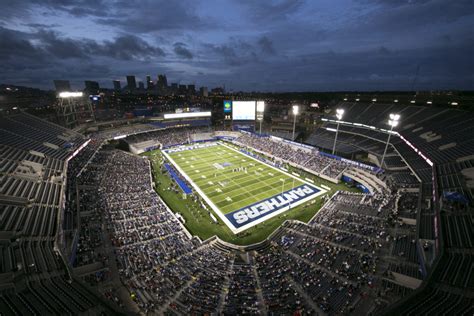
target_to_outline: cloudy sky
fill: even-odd
[[[210,87],[226,85],[227,90],[300,91],[372,90],[474,89],[474,1],[468,0],[259,0],[1,0],[0,19],[0,82],[52,89],[52,79],[69,79],[75,88],[82,88],[84,80],[98,80],[103,87],[111,87],[114,79],[124,80],[125,75],[134,74],[142,81],[148,73],[156,80],[157,73],[166,73],[169,81]]]

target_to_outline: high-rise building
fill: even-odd
[[[200,95],[204,97],[208,97],[208,88],[206,87],[201,87],[200,90]]]
[[[139,90],[144,90],[145,88],[145,86],[143,82],[141,80],[138,85]]]
[[[127,76],[126,75],[127,83],[127,88],[129,91],[133,91],[137,88],[135,76],[131,75]]]
[[[190,94],[195,94],[196,90],[195,92],[195,86],[193,83],[192,85],[188,85],[187,88],[187,92]]]
[[[85,89],[86,93],[91,94],[95,94],[93,95],[99,94],[100,90],[99,92],[100,87],[98,82],[94,81],[85,81]]]
[[[54,83],[57,94],[58,93],[66,91],[71,91],[70,83],[69,80],[54,80]]]
[[[166,89],[168,86],[167,79],[166,75],[158,75],[158,79],[157,84],[159,89]]]
[[[156,84],[157,90],[160,94],[165,94],[168,92],[169,92],[167,80],[166,75],[161,75],[161,73],[158,77]]]
[[[120,91],[121,89],[121,82],[118,80],[114,80],[113,82],[114,90],[116,91]]]
[[[152,76],[148,75],[146,77],[146,85],[148,90],[152,89],[153,87],[153,80],[152,82],[151,77]]]

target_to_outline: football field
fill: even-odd
[[[294,175],[285,172],[239,151],[227,145],[220,143],[204,143],[162,150],[164,155],[203,198],[206,202],[235,234],[242,231],[325,193],[326,191]]]

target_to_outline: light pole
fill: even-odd
[[[337,139],[338,135],[339,125],[344,113],[344,109],[337,109],[336,112],[336,116],[338,120],[337,123],[336,135],[335,136],[333,148],[332,153],[334,156],[335,152]]]
[[[264,113],[265,103],[264,101],[257,101],[256,107],[257,113],[257,120],[258,120],[260,125],[259,130],[260,136],[262,133],[262,125],[263,117]]]
[[[299,106],[295,105],[293,105],[292,109],[294,117],[293,131],[292,136],[292,142],[295,138],[295,133],[296,121],[296,117],[299,111]]]
[[[397,126],[399,122],[400,116],[399,114],[390,114],[388,124],[391,126],[387,141],[383,154],[380,167],[383,168],[384,159],[387,151],[390,139],[393,129],[393,128]]]

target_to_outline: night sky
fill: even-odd
[[[149,73],[155,81],[158,73],[166,73],[169,81],[211,87],[225,85],[227,90],[298,91],[474,89],[474,0],[309,0],[305,1],[291,0],[266,1],[262,0],[133,0],[117,1],[95,0],[0,0],[0,82],[49,89],[53,88],[52,79],[69,79],[75,88],[84,88],[83,80],[98,80],[103,87],[111,87],[114,79],[125,81],[125,75],[134,74],[142,81]]]

